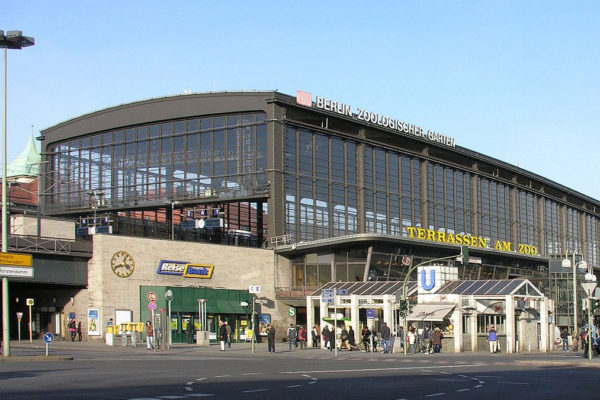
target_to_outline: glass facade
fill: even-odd
[[[224,193],[234,197],[265,190],[267,179],[266,175],[267,157],[266,115],[262,113],[250,113],[202,117],[136,126],[87,136],[54,145],[51,149],[50,167],[51,173],[46,185],[48,194],[45,203],[47,210],[89,207],[91,201],[88,191],[102,190],[105,205],[113,207],[130,207],[153,203],[180,199],[209,197]]]

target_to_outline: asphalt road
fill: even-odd
[[[287,346],[280,345],[278,354],[267,353],[261,344],[253,356],[248,345],[233,345],[231,350],[220,352],[217,346],[206,348],[182,345],[169,350],[149,351],[140,346],[136,348],[113,348],[97,343],[58,342],[50,346],[50,357],[44,357],[44,343],[13,345],[10,359],[0,363],[0,400],[62,399],[103,399],[116,400],[213,398],[218,399],[371,399],[382,400],[411,399],[566,399],[597,399],[600,359],[588,360],[573,353],[556,352],[549,354],[492,355],[484,353],[413,355],[349,352],[340,352],[336,358],[332,352],[312,349],[287,353]]]

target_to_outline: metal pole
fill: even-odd
[[[168,348],[171,349],[172,343],[172,338],[171,319],[171,300],[168,300]],[[167,323],[167,321],[164,322]]]
[[[7,175],[6,171],[7,165],[7,161],[6,157],[7,153],[7,141],[6,137],[7,121],[7,45],[4,49],[4,62],[3,85],[3,118],[2,141],[2,218],[2,240],[1,249],[3,253],[7,252],[8,231],[7,210]],[[10,356],[10,338],[9,315],[9,284],[8,279],[5,275],[2,279],[2,310],[3,332],[3,355],[6,357]]]
[[[171,240],[175,240],[174,235],[174,202],[171,202]]]
[[[588,305],[587,309],[588,313],[588,332],[587,336],[588,342],[588,359],[591,360],[592,358],[592,327],[591,306],[591,301],[588,296]]]
[[[335,349],[334,352],[334,357],[337,357],[337,332],[336,328],[337,324],[337,289],[334,289],[334,324],[333,328],[334,332],[333,338],[334,336],[334,341],[333,345]]]
[[[575,258],[575,252],[573,252],[573,261],[572,265],[573,281],[573,326],[574,324],[573,333],[577,335],[578,329],[578,323],[577,296],[577,274]]]
[[[255,321],[255,304],[256,300],[254,296],[252,298],[252,319],[251,324],[252,328],[251,341],[251,353],[254,354],[255,352],[255,345],[256,337],[255,339],[256,334]]]

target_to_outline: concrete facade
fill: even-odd
[[[112,235],[94,235],[93,240],[93,257],[88,264],[88,287],[78,292],[64,308],[65,321],[70,312],[74,312],[78,321],[81,320],[84,334],[88,332],[87,319],[87,309],[99,309],[99,326],[105,327],[108,320],[115,317],[116,310],[132,310],[133,321],[140,321],[141,301],[145,304],[146,299],[140,299],[140,286],[156,286],[205,287],[247,290],[250,285],[261,285],[261,293],[258,298],[267,300],[266,304],[261,305],[261,313],[270,313],[279,338],[283,335],[286,326],[293,322],[287,314],[287,307],[275,301],[275,282],[276,256],[273,251],[260,249],[188,242],[162,240]],[[156,272],[161,260],[174,260],[213,265],[214,269],[211,279],[188,278],[181,276],[161,275]],[[111,268],[111,259],[117,251],[125,251],[134,259],[135,268],[132,274],[125,278],[117,276]],[[101,328],[101,334],[89,338],[101,340],[105,333]]]

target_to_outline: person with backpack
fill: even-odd
[[[298,331],[298,339],[300,343],[300,348],[301,350],[306,349],[307,336],[306,331],[301,325]]]
[[[295,350],[297,345],[296,341],[297,339],[297,333],[296,328],[291,323],[287,331],[287,336],[289,348],[289,351]]]

